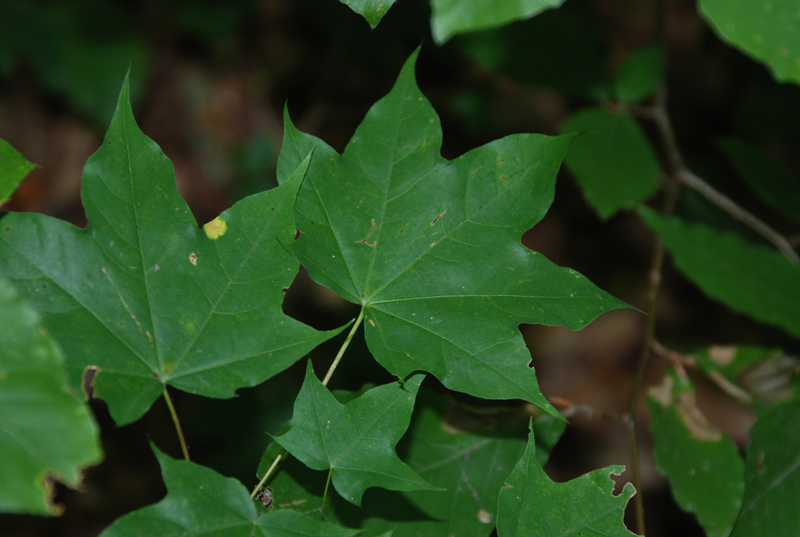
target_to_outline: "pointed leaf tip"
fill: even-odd
[[[281,307],[285,294],[300,266],[279,242],[295,234],[293,211],[297,192],[310,159],[307,150],[297,162],[303,166],[286,185],[243,199],[200,231],[192,212],[177,191],[173,166],[154,141],[143,134],[136,124],[128,99],[129,79],[126,74],[112,121],[101,146],[85,165],[81,189],[88,225],[84,230],[42,215],[14,213],[4,218],[4,227],[13,230],[0,235],[0,274],[6,274],[43,316],[46,327],[64,349],[73,390],[80,391],[82,371],[91,363],[100,370],[95,381],[96,396],[105,400],[118,425],[136,421],[162,393],[165,383],[191,393],[220,398],[233,397],[237,389],[256,385],[279,373],[337,331],[320,332],[285,315]]]
[[[339,494],[349,502],[359,506],[365,490],[376,486],[392,490],[439,490],[419,476],[397,457],[395,446],[408,427],[415,400],[423,375],[415,375],[404,381],[376,387],[344,405],[338,402],[316,376],[309,360],[303,386],[295,402],[291,430],[274,439],[285,449],[309,467],[316,470],[330,470],[333,485]]]
[[[315,155],[296,200],[295,217],[301,236],[286,247],[302,262],[313,279],[354,303],[364,306],[366,342],[374,356],[389,372],[402,378],[417,370],[429,371],[450,388],[483,398],[528,400],[556,416],[557,412],[542,395],[518,326],[523,323],[557,325],[580,329],[604,311],[627,306],[599,289],[575,271],[558,267],[521,245],[521,235],[542,219],[553,199],[556,176],[572,136],[515,135],[491,142],[449,162],[440,156],[442,134],[438,115],[416,85],[413,73],[417,51],[407,61],[391,92],[372,107],[341,155],[317,138],[297,131],[288,122],[278,173],[289,174],[316,145]]]

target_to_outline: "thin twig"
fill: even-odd
[[[632,480],[637,493],[633,498],[637,531],[641,536],[646,534],[643,497],[641,490],[641,477],[637,437],[635,413],[642,390],[650,353],[650,348],[655,339],[655,328],[658,297],[662,278],[662,270],[665,250],[662,242],[656,239],[653,249],[648,276],[648,284],[646,298],[646,308],[647,318],[643,343],[633,382],[632,391],[625,417],[631,461]],[[668,166],[672,172],[683,168],[683,161],[677,147],[672,129],[666,114],[666,89],[662,87],[656,94],[652,110],[653,116],[661,116],[666,120],[659,129]],[[669,214],[674,210],[681,184],[674,179],[667,182],[666,193],[661,210],[662,214]]]
[[[740,206],[687,169],[682,169],[676,176],[682,183],[698,192],[710,201],[727,212],[732,216],[747,225],[776,247],[788,259],[795,265],[800,265],[800,258],[787,239],[751,213]]]
[[[177,432],[185,461],[190,461],[188,449],[182,429],[178,417],[171,399],[167,390],[167,386],[165,384],[163,390],[163,395],[166,402],[174,424]]]
[[[670,119],[665,106],[666,92],[662,90],[657,93],[655,105],[651,107],[639,107],[632,110],[641,117],[652,120],[661,137],[664,152],[669,173],[678,181],[699,193],[712,203],[729,213],[733,217],[747,225],[776,247],[781,253],[795,265],[800,265],[800,258],[788,240],[757,217],[714,188],[686,167],[679,151]]]

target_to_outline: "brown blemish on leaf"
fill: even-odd
[[[720,366],[726,366],[732,363],[737,353],[737,347],[733,346],[724,346],[718,345],[716,346],[712,346],[709,351],[709,357],[714,363]]]
[[[215,240],[224,235],[227,230],[227,223],[219,216],[213,220],[204,225],[203,228],[206,234],[210,239]]]
[[[372,248],[376,247],[376,240],[371,243],[367,242],[376,228],[376,223],[375,219],[371,219],[371,227],[366,237],[363,239],[356,241],[356,243],[363,243]]]
[[[446,210],[437,215],[433,220],[430,225],[433,226],[437,223],[442,216],[446,213]]]
[[[487,524],[491,522],[493,517],[492,514],[484,509],[480,509],[477,513],[476,516],[479,522],[484,523],[482,524]]]
[[[197,255],[193,252],[192,252],[189,257],[189,261],[194,265],[196,266],[197,264]]]
[[[650,389],[648,393],[651,397],[663,407],[668,407],[672,401],[672,391],[674,380],[671,376],[665,376],[661,384]]]
[[[371,319],[368,319],[369,324],[373,327],[377,326],[376,325],[375,322]]]
[[[693,437],[702,441],[719,441],[722,436],[720,431],[710,426],[705,417],[697,407],[695,403],[695,396],[693,392],[683,392],[678,397],[677,409],[682,421]]]

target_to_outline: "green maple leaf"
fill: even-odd
[[[438,117],[413,80],[415,53],[407,62],[393,90],[371,109],[341,156],[321,140],[296,130],[287,116],[284,144],[278,170],[293,170],[313,147],[315,154],[297,198],[295,216],[301,237],[286,243],[315,280],[364,308],[366,340],[375,359],[401,379],[418,370],[430,371],[449,388],[488,399],[526,399],[557,415],[541,393],[518,324],[527,323],[582,328],[599,314],[624,305],[573,270],[561,268],[521,244],[521,235],[541,220],[553,200],[555,178],[572,136],[521,134],[499,139],[449,162],[440,156],[441,131]]]
[[[44,324],[66,352],[69,382],[78,391],[87,365],[100,369],[95,381],[95,394],[108,402],[113,419],[122,424],[134,421],[143,414],[168,385],[210,397],[232,397],[237,388],[256,385],[279,373],[333,333],[320,333],[282,314],[283,288],[290,286],[299,265],[276,239],[282,234],[294,236],[292,205],[309,160],[305,157],[280,188],[246,198],[201,229],[176,189],[172,165],[156,144],[137,128],[129,103],[129,85],[126,77],[113,120],[101,148],[88,160],[83,176],[82,197],[89,223],[85,230],[40,214],[10,214],[0,222],[0,269],[42,315]]]
[[[405,381],[376,387],[345,405],[340,404],[316,377],[309,361],[304,384],[295,402],[291,430],[275,438],[285,449],[309,467],[316,470],[330,470],[332,482],[340,496],[359,506],[364,492],[369,487],[378,486],[393,490],[437,489],[420,477],[397,457],[394,448],[409,425],[416,395],[423,378],[420,374],[412,376]]]
[[[177,461],[165,455],[152,446],[161,466],[163,478],[168,490],[167,496],[158,503],[130,513],[117,520],[102,533],[102,537],[126,537],[134,535],[186,537],[213,535],[231,537],[307,537],[313,535],[326,537],[351,537],[359,532],[335,526],[290,510],[283,510],[265,513],[257,507],[242,484],[235,479],[223,477],[210,469],[187,461]]]
[[[504,482],[526,449],[526,428],[515,419],[521,409],[516,406],[498,410],[498,414],[476,414],[443,395],[427,389],[423,386],[418,393],[409,429],[396,448],[411,469],[426,480],[445,490],[415,490],[399,492],[380,489],[370,490],[359,508],[328,491],[324,512],[326,520],[362,529],[365,535],[373,536],[393,527],[395,536],[438,536],[485,537],[491,533],[496,522],[497,498]],[[292,457],[282,460],[270,484],[274,494],[276,509],[293,509],[306,513],[320,510],[323,502],[324,482],[317,473]],[[541,413],[534,422],[537,445],[536,458],[543,464],[566,426],[563,420]],[[258,473],[266,471],[279,451],[279,446],[273,444],[265,451]]]
[[[534,435],[532,428],[523,458],[518,462],[500,493],[498,503],[498,524],[497,529],[499,537],[523,537],[536,535],[625,537],[635,536],[623,524],[624,509],[635,489],[628,483],[617,497],[613,495],[614,482],[609,478],[610,474],[620,475],[624,468],[618,465],[596,470],[565,483],[555,483],[550,479],[536,460]]]

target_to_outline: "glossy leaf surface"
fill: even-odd
[[[201,229],[176,189],[172,165],[155,143],[138,130],[131,111],[126,80],[112,123],[101,148],[86,162],[81,195],[89,223],[85,229],[39,214],[9,214],[0,226],[0,269],[43,316],[43,322],[66,353],[70,385],[77,391],[85,368],[92,365],[100,370],[95,380],[95,394],[107,401],[114,420],[124,424],[140,418],[167,385],[210,397],[232,397],[237,388],[255,385],[282,371],[331,334],[321,333],[282,314],[283,288],[290,286],[299,265],[278,241],[278,235],[294,236],[292,206],[309,157],[301,158],[297,172],[278,189],[246,198]]]
[[[44,479],[51,477],[71,486],[80,485],[82,468],[100,460],[101,454],[97,428],[87,405],[77,400],[74,393],[69,393],[65,380],[63,358],[51,338],[42,331],[39,318],[4,278],[0,279],[0,404],[0,510],[21,513],[54,514],[58,511],[50,502],[52,483],[46,484]]]
[[[709,296],[724,303],[734,310],[760,321],[779,326],[795,336],[800,336],[800,267],[794,265],[775,250],[748,242],[736,235],[715,230],[705,225],[685,223],[678,219],[661,216],[651,210],[643,208],[639,211],[648,224],[658,235],[672,254],[677,265],[685,275],[700,287]]]
[[[166,497],[158,503],[130,513],[117,520],[102,533],[102,537],[127,537],[137,535],[152,537],[222,536],[229,537],[306,537],[310,536],[347,537],[355,535],[359,532],[322,522],[317,518],[305,516],[295,511],[282,511],[266,512],[255,504],[248,492],[239,481],[222,476],[210,469],[187,461],[174,460],[154,447],[168,492]]]
[[[655,440],[655,455],[658,469],[669,481],[674,498],[682,509],[695,515],[709,537],[724,537],[729,535],[741,507],[744,488],[744,463],[735,444],[720,431],[711,427],[695,403],[694,388],[689,380],[671,372],[661,385],[650,390],[647,404],[651,419],[650,429]]]
[[[573,270],[559,267],[521,245],[520,236],[542,218],[552,201],[556,174],[571,138],[529,134],[515,135],[485,145],[449,162],[440,156],[441,131],[438,117],[416,86],[413,73],[415,54],[406,64],[394,89],[371,109],[341,156],[319,139],[296,130],[287,117],[285,140],[278,171],[294,169],[313,147],[315,153],[294,208],[300,238],[286,243],[314,280],[364,308],[366,342],[378,362],[401,379],[418,370],[430,371],[449,388],[488,399],[525,399],[556,413],[540,392],[518,325],[522,323],[561,325],[578,330],[604,311],[625,306]]]
[[[431,0],[431,4],[433,13],[431,23],[434,40],[439,44],[443,44],[454,35],[458,33],[485,29],[500,26],[515,21],[531,17],[547,9],[561,5],[564,0],[508,0],[501,2],[490,0],[473,0],[466,2],[455,0]]]
[[[434,488],[416,474],[398,458],[394,448],[408,426],[417,392],[424,376],[414,375],[402,383],[395,383],[374,388],[343,406],[316,377],[309,362],[303,386],[295,402],[291,430],[275,438],[287,451],[311,468],[317,470],[331,470],[332,483],[341,496],[358,506],[366,488],[378,486],[392,490],[405,490]]]
[[[757,60],[767,64],[778,80],[800,83],[800,33],[798,29],[800,22],[800,14],[795,0],[773,0],[762,2],[747,0],[700,0],[699,9],[715,30],[724,40]]]
[[[6,201],[16,189],[19,184],[24,178],[35,166],[9,144],[4,140],[0,139],[0,206]]]
[[[532,430],[525,453],[508,478],[499,496],[498,521],[497,529],[499,537],[523,537],[537,535],[582,536],[629,537],[634,534],[627,530],[623,522],[625,506],[634,492],[633,485],[627,484],[618,496],[613,496],[614,483],[609,474],[618,475],[624,469],[620,465],[596,470],[565,483],[554,483],[544,471],[535,456],[536,446]]]
[[[326,501],[325,518],[347,526],[361,528],[370,537],[394,527],[394,537],[409,537],[423,535],[427,537],[486,537],[493,531],[497,517],[497,498],[503,482],[525,450],[525,426],[520,426],[521,408],[499,408],[490,413],[478,413],[424,387],[419,393],[408,432],[398,444],[397,451],[405,462],[425,480],[444,490],[417,490],[398,492],[373,488],[364,497],[359,509],[333,492]],[[319,513],[326,474],[309,470],[293,457],[283,460],[270,486],[273,490],[277,508]],[[562,420],[543,414],[533,422],[537,434],[537,457],[543,465],[566,425]],[[278,452],[277,446],[272,446],[266,451],[258,472],[262,475]]]
[[[348,6],[354,11],[363,16],[373,29],[396,1],[397,0],[339,0],[344,4]]]
[[[748,446],[745,471],[746,485],[742,509],[733,532],[732,537],[747,537],[763,535],[800,535],[800,511],[793,499],[800,498],[800,428],[796,425],[800,419],[800,399],[795,399],[773,407],[760,414],[750,433],[753,442]]]
[[[608,219],[620,210],[631,208],[654,194],[658,186],[659,166],[656,156],[639,124],[631,116],[612,113],[600,108],[583,110],[567,118],[561,125],[561,133],[577,132],[581,133],[572,144],[566,158],[565,163],[580,185],[587,200],[603,220]]]

